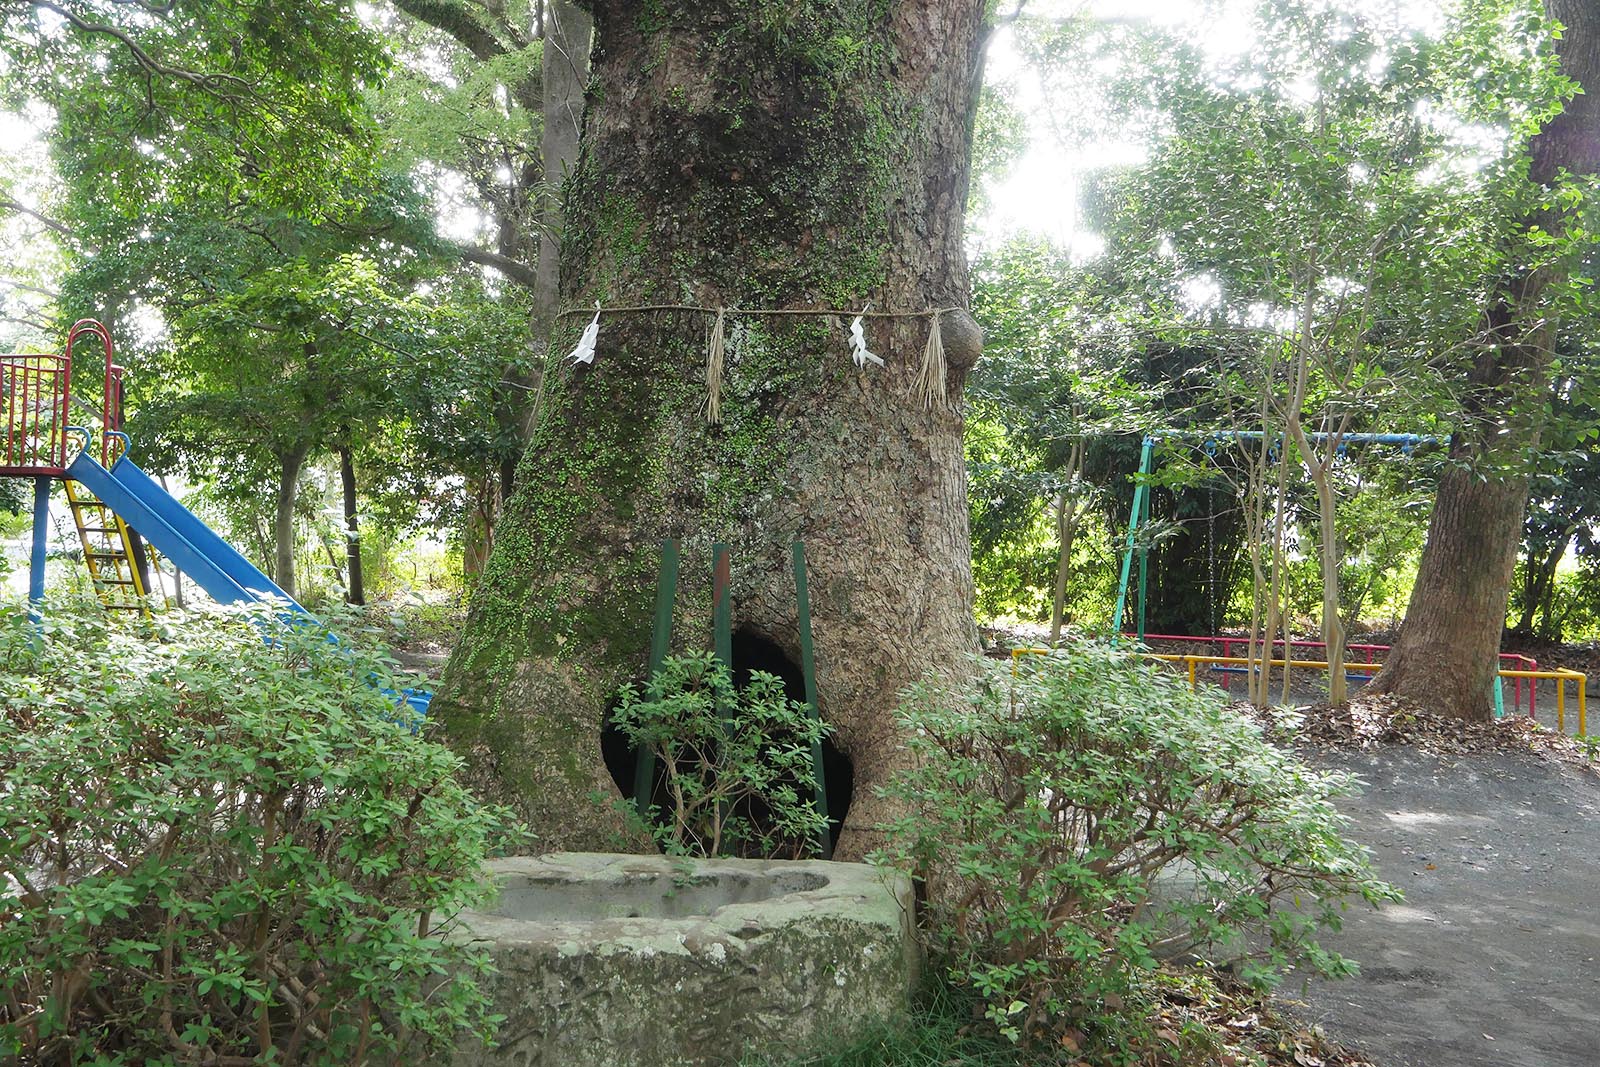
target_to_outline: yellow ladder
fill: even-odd
[[[65,478],[66,495],[84,552],[84,557],[96,595],[107,610],[137,611],[148,617],[150,613],[145,583],[134,561],[132,534],[124,521],[107,505],[79,483]],[[147,556],[148,563],[153,569],[156,560]]]

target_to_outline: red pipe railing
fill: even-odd
[[[103,427],[108,430],[122,429],[124,369],[114,363],[113,345],[108,329],[96,320],[84,319],[71,326],[63,354],[32,353],[0,355],[0,421],[4,422],[5,435],[0,447],[0,476],[63,476],[67,463],[67,426],[72,422],[70,415],[71,364],[74,345],[81,339],[98,339],[105,359]],[[109,466],[114,457],[114,439],[102,434],[102,462]]]
[[[83,319],[75,323],[69,331],[66,350],[69,358],[80,337],[93,338],[99,340],[104,356],[104,365],[102,427],[109,431],[121,431],[123,419],[123,381],[126,370],[114,363],[114,346],[108,329],[97,320]],[[114,459],[114,438],[101,434],[101,463],[108,468]]]
[[[60,476],[66,467],[66,444],[67,406],[70,387],[70,357],[51,354],[0,354],[0,404],[4,408],[5,431],[4,447],[0,451],[0,476]]]

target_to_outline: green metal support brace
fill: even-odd
[[[797,596],[797,619],[800,654],[808,716],[815,723],[820,717],[815,677],[814,649],[806,564],[803,543],[797,539],[793,544],[793,562]],[[829,816],[826,794],[822,744],[819,737],[812,745],[815,805],[824,820],[817,839],[818,854],[825,859],[831,858],[831,844],[827,821]]]
[[[731,575],[730,546],[724,543],[715,543],[713,547],[713,628],[714,654],[731,675],[733,670],[731,620]],[[724,733],[732,733],[732,708],[723,708]]]
[[[677,542],[669,537],[662,543],[662,559],[659,573],[649,671],[652,678],[659,672],[670,647],[672,621],[679,570],[679,552]],[[647,748],[642,748],[637,752],[634,791],[635,806],[640,816],[648,820],[654,789],[654,754]]]

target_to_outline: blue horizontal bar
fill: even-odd
[[[1334,438],[1340,442],[1388,444],[1397,445],[1444,444],[1447,438],[1431,435],[1375,433],[1359,433],[1333,434],[1318,432],[1305,434],[1308,439],[1319,443]],[[1156,430],[1146,435],[1149,440],[1174,439],[1218,440],[1241,439],[1258,440],[1266,437],[1262,431],[1244,431],[1222,430],[1216,431]]]

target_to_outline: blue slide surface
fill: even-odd
[[[84,485],[215,600],[222,604],[259,603],[275,599],[291,613],[310,618],[310,614],[253,564],[124,455],[108,470],[84,451],[80,452],[66,470],[66,476]],[[418,711],[426,713],[432,694],[419,690],[406,690],[402,695]]]

